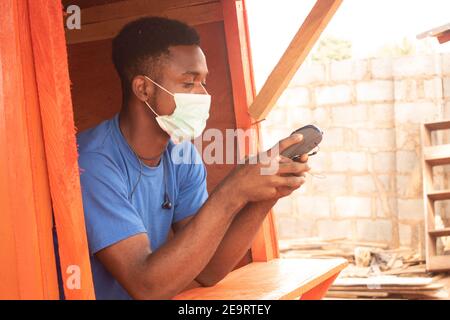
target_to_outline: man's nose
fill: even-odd
[[[206,89],[201,83],[202,82],[197,82],[199,83],[194,86],[194,93],[199,94],[208,94],[208,93]]]

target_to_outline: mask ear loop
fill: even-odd
[[[203,89],[206,94],[209,95],[208,91],[206,89],[200,81],[200,85]]]
[[[169,94],[173,96],[174,96],[173,94],[163,87],[145,75],[144,76],[145,78],[149,80],[154,84]],[[155,115],[156,116],[158,117],[159,116],[149,104],[147,101],[144,101],[144,102],[147,106]]]
[[[321,174],[317,174],[309,172],[306,172],[313,177],[320,179],[326,179],[326,176]],[[307,155],[309,156],[313,156],[317,154],[320,150],[320,146],[317,146],[316,150],[315,150],[309,154]]]
[[[144,102],[147,106],[155,115],[157,118],[159,116],[153,109],[146,100],[145,102],[144,100]]]
[[[144,75],[145,78],[149,80],[154,84],[159,87],[159,88],[163,90],[169,94],[173,96],[175,95],[163,87],[159,84],[154,81],[148,77],[149,76]]]

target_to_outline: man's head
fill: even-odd
[[[137,98],[141,101],[146,101],[161,114],[171,114],[175,108],[173,97],[156,86],[143,76],[147,76],[171,92],[203,93],[201,86],[205,79],[208,72],[205,57],[199,46],[200,41],[198,33],[191,27],[179,21],[157,17],[147,17],[128,23],[113,40],[112,52],[114,65],[121,79],[125,106],[133,99]]]

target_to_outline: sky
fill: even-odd
[[[352,42],[352,57],[358,59],[375,56],[384,45],[399,43],[405,38],[409,39],[419,48],[425,47],[434,52],[450,52],[450,42],[441,46],[434,38],[426,40],[417,40],[416,36],[421,33],[445,24],[450,23],[450,0],[344,0],[337,12],[321,36],[329,35]],[[314,0],[246,0],[253,62],[257,89],[261,87],[270,72],[278,61],[291,40],[316,1]]]

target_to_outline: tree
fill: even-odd
[[[321,62],[338,61],[352,58],[352,43],[347,40],[341,39],[331,36],[326,36],[320,40],[318,44],[311,57],[312,61]]]

